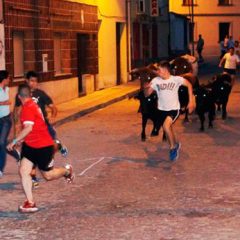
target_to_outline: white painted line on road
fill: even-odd
[[[81,176],[85,174],[86,172],[99,163],[105,159],[105,157],[100,158],[99,160],[92,164],[84,170],[79,174],[77,175]]]

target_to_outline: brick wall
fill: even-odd
[[[24,35],[24,72],[35,69],[39,73],[40,81],[56,80],[71,77],[77,76],[78,72],[77,39],[78,33],[84,33],[89,34],[89,42],[87,48],[86,68],[87,72],[93,74],[98,72],[98,41],[97,37],[98,29],[97,7],[89,5],[59,0],[4,0],[5,41],[6,51],[6,67],[13,77],[14,72],[13,53],[13,31],[21,31]],[[61,34],[61,52],[62,74],[58,76],[55,75],[54,68],[54,43],[53,38],[55,33]],[[42,64],[42,54],[48,54],[48,72],[43,73]],[[13,81],[14,86],[17,81]]]

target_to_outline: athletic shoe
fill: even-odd
[[[176,161],[178,159],[179,155],[179,151],[181,147],[181,143],[179,142],[178,144],[177,142],[175,148],[171,149],[170,148],[169,157],[171,161]]]
[[[68,174],[63,176],[65,177],[65,178],[68,183],[72,183],[75,177],[73,172],[73,168],[72,165],[68,164],[66,164],[65,167],[68,171]]]
[[[61,144],[59,145],[61,145],[60,150],[61,155],[64,157],[66,157],[68,155],[68,151],[67,147]]]
[[[0,178],[4,177],[3,176],[3,172],[1,170],[0,172]]]
[[[178,157],[178,151],[176,147],[172,149],[170,149],[169,155],[170,161],[176,161]]]
[[[32,180],[32,185],[34,189],[38,188],[39,186],[39,179],[38,179],[35,177],[33,177]]]
[[[33,213],[38,211],[39,209],[37,208],[35,203],[31,203],[27,200],[26,200],[23,205],[19,206],[19,207],[18,211],[22,213]]]
[[[55,140],[56,144],[58,145],[58,149],[63,157],[66,157],[68,154],[68,150],[66,146],[62,144],[59,140]]]
[[[179,142],[177,143],[176,144],[176,148],[178,152],[179,152],[179,151],[181,147],[181,143]]]

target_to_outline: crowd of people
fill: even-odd
[[[15,99],[14,118],[12,118],[10,110],[9,89],[8,85],[10,81],[9,73],[5,70],[1,70],[0,73],[0,177],[3,177],[7,153],[15,157],[18,162],[19,160],[19,173],[24,193],[26,197],[26,201],[19,207],[19,212],[36,212],[38,209],[34,200],[32,192],[33,184],[36,180],[36,167],[38,168],[44,179],[48,181],[64,177],[70,184],[74,178],[73,169],[71,165],[67,163],[64,167],[58,168],[54,168],[54,154],[58,149],[64,157],[68,152],[66,147],[57,139],[56,132],[51,123],[52,118],[56,117],[57,110],[51,98],[43,91],[37,88],[38,78],[37,74],[35,72],[31,71],[26,74],[26,82],[19,85],[17,94]],[[14,127],[14,137],[9,143],[8,140],[9,134],[13,125]],[[46,109],[47,107],[51,110],[51,114],[49,118]],[[21,147],[21,153],[17,150]]]

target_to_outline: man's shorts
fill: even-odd
[[[30,161],[42,171],[49,171],[53,169],[53,161],[54,149],[53,145],[41,148],[33,148],[29,146],[24,143],[22,146],[21,158],[23,159],[24,158],[28,159]]]
[[[160,125],[161,126],[163,125],[165,121],[168,116],[172,118],[171,119],[173,120],[173,123],[178,119],[180,111],[179,110],[175,110],[167,111],[159,110],[158,113]]]
[[[234,69],[230,69],[224,68],[224,72],[225,72],[231,75],[236,75],[236,70]]]

